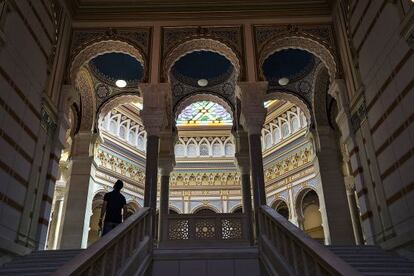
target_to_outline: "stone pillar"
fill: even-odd
[[[75,135],[74,139],[71,159],[72,163],[72,167],[68,191],[62,231],[61,244],[60,249],[85,248],[87,247],[87,243],[89,228],[89,222],[90,218],[88,214],[91,208],[93,192],[93,181],[91,177],[91,169],[93,161],[95,141],[99,137],[88,131],[86,132],[81,132]]]
[[[241,100],[241,114],[240,121],[243,127],[248,132],[249,153],[251,173],[251,177],[253,190],[254,207],[256,222],[256,236],[259,232],[258,212],[261,205],[266,205],[263,164],[261,142],[261,132],[267,111],[264,107],[263,102],[263,96],[267,88],[267,82],[257,82],[255,83],[239,83]]]
[[[356,244],[359,245],[363,245],[364,243],[363,235],[362,230],[360,219],[359,210],[357,204],[357,199],[356,197],[354,181],[352,177],[346,177],[345,179],[345,183],[348,202],[351,216],[352,223],[355,239]]]
[[[251,194],[250,173],[249,146],[247,133],[243,131],[238,131],[235,135],[236,139],[236,161],[241,175],[242,195],[243,212],[246,217],[246,230],[248,233],[249,240],[252,245],[254,240],[253,225],[253,221],[252,198]]]
[[[336,122],[341,132],[341,144],[345,145],[348,149],[350,147],[352,148],[356,145],[354,136],[352,131],[351,118],[348,101],[345,81],[341,79],[337,79],[333,81],[328,92],[337,102],[338,110],[338,114],[336,118]],[[356,204],[355,189],[355,181],[349,170],[353,168],[348,168],[343,171],[345,179],[346,192],[348,201],[349,209],[351,217],[355,240],[356,244],[363,244],[363,237],[358,208]],[[349,155],[347,151],[342,151],[342,160],[345,165],[351,164]]]
[[[326,240],[330,243],[339,245],[344,244],[354,244],[354,239],[351,219],[349,210],[346,210],[346,206],[348,206],[345,187],[344,180],[341,170],[341,162],[339,156],[339,151],[334,131],[330,126],[321,126],[317,128],[317,132],[319,143],[317,154],[319,165],[319,171],[323,189],[323,194],[328,224],[323,226],[329,228],[330,239]]]
[[[160,197],[159,223],[158,232],[159,241],[161,242],[167,239],[167,218],[169,211],[169,186],[170,174],[173,169],[175,164],[175,160],[174,156],[170,155],[171,156],[161,156],[159,162],[160,174],[161,178]]]
[[[142,84],[141,88],[143,92],[144,99],[143,104],[143,111],[141,112],[141,116],[147,135],[145,180],[144,201],[144,207],[150,207],[152,219],[150,233],[155,236],[156,223],[155,219],[156,217],[157,195],[158,171],[158,160],[160,135],[166,123],[165,97],[169,89],[169,84]]]

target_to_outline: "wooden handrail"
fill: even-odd
[[[276,273],[280,275],[359,275],[361,274],[348,264],[337,256],[327,248],[308,236],[301,230],[271,208],[267,206],[262,206],[260,210],[260,217],[261,233],[259,242],[261,259],[271,274]]]
[[[138,212],[130,216],[126,221],[119,225],[63,266],[51,275],[57,275],[61,276],[66,275],[128,275],[121,272],[130,271],[129,266],[134,266],[137,268],[145,270],[150,263],[152,252],[152,240],[146,231],[147,226],[150,222],[150,208],[141,208]],[[142,263],[147,261],[148,264]]]

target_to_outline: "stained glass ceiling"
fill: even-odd
[[[232,125],[232,117],[230,113],[222,106],[216,103],[209,101],[200,101],[191,104],[185,108],[177,118],[177,125],[181,126],[192,125]]]

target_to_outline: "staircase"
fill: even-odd
[[[414,263],[395,254],[386,251],[374,246],[324,246],[312,239],[268,206],[262,206],[259,213],[261,232],[257,240],[258,246],[248,246],[241,243],[222,244],[221,247],[195,247],[188,243],[183,246],[153,248],[153,240],[148,226],[152,224],[152,218],[148,208],[142,208],[135,214],[131,216],[122,224],[97,241],[85,250],[36,251],[28,255],[16,259],[0,268],[0,275],[21,275],[25,276],[54,275],[62,276],[67,275],[116,275],[127,276],[131,275],[142,276],[193,276],[257,276],[292,275],[308,276],[321,275],[339,275],[354,276],[358,275],[395,276],[414,275]]]
[[[414,262],[408,260],[400,256],[390,252],[388,252],[376,246],[329,246],[330,250],[334,252],[338,256],[349,264],[363,275],[391,276],[404,275],[414,275]]]
[[[257,247],[251,247],[229,248],[199,249],[154,249],[153,253],[152,276],[191,276],[195,275],[200,276],[248,276],[261,275],[260,271]]]
[[[11,275],[34,276],[38,276],[49,275],[55,271],[64,264],[72,259],[83,250],[77,249],[79,250],[55,250],[35,251],[25,256],[19,257],[15,259],[11,262],[4,265],[0,270],[0,275]]]

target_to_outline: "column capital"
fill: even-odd
[[[143,109],[141,113],[141,117],[146,131],[149,136],[158,136],[159,138],[160,133],[164,128],[167,123],[166,113],[166,98],[170,90],[170,85],[167,83],[147,84],[147,83],[139,86],[142,91],[143,95]]]
[[[158,165],[161,176],[169,176],[170,174],[173,170],[175,166],[175,156],[173,155],[161,155],[160,157],[159,155]]]
[[[268,84],[267,82],[242,82],[238,84],[239,88],[239,92],[241,100],[241,113],[240,122],[245,129],[250,135],[255,134],[260,134],[264,123],[267,111],[263,104],[264,100],[264,96],[267,90]]]
[[[100,136],[89,131],[83,131],[78,133],[74,136],[72,152],[72,157],[89,157],[93,156],[94,149],[95,143],[99,137]]]

